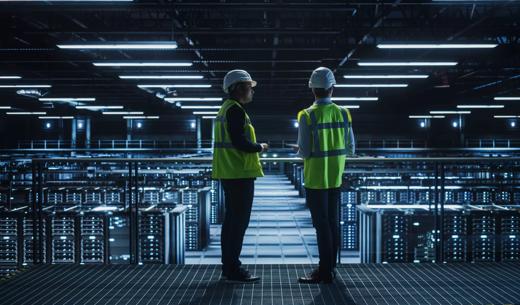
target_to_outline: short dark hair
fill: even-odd
[[[333,87],[331,87],[327,89],[321,88],[313,88],[313,91],[317,98],[324,98],[329,96],[331,92]]]

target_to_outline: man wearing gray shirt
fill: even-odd
[[[331,100],[335,79],[331,70],[322,66],[313,71],[309,81],[309,85],[315,97],[315,101],[310,107],[299,112],[298,117],[299,127],[298,142],[299,154],[304,160],[304,180],[306,203],[311,213],[313,226],[316,230],[317,241],[319,254],[319,267],[309,274],[297,280],[301,283],[331,283],[334,279],[339,243],[339,236],[338,211],[341,183],[347,155],[353,155],[355,147],[352,126],[352,119],[348,109],[335,105]]]

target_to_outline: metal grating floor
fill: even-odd
[[[371,304],[520,304],[520,264],[484,264],[435,265],[429,264],[341,265],[336,282],[330,285],[318,285],[298,284],[296,278],[311,270],[314,265],[247,265],[248,269],[263,278],[257,284],[228,284],[220,279],[220,265],[147,265],[141,266],[119,265],[98,266],[62,265],[47,265],[35,267],[6,281],[0,281],[0,304],[90,304],[265,304],[287,305],[306,304]]]

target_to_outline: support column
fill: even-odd
[[[59,142],[62,142],[64,139],[64,120],[62,119],[58,120],[57,119],[58,124],[59,134],[59,139],[58,137]]]
[[[75,118],[71,120],[72,124],[71,129],[71,148],[76,148],[77,136],[77,119]]]
[[[132,119],[125,120],[127,121],[127,135],[126,137],[127,141],[133,140],[132,139],[132,134],[131,136],[132,131],[133,121]]]
[[[91,134],[91,119],[89,118],[88,117],[85,121],[85,146],[86,148],[90,148]]]
[[[197,136],[197,148],[200,149],[201,147],[202,136],[201,131],[201,126],[202,120],[200,116],[197,116],[196,120]]]
[[[211,147],[213,150],[214,140],[215,140],[214,137],[215,123],[215,119],[211,120],[212,124],[211,133],[210,139],[211,137]]]
[[[464,134],[463,123],[462,115],[459,114],[459,118],[458,122],[459,126],[459,145],[460,147],[464,147],[464,140],[465,142]]]

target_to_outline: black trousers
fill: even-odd
[[[224,273],[232,273],[237,271],[241,265],[239,258],[242,248],[244,236],[249,223],[254,194],[254,184],[255,178],[249,179],[222,179],[221,182],[224,190],[225,202],[225,214],[222,226],[221,237],[222,263],[222,269]]]
[[[339,242],[339,236],[338,209],[340,192],[340,188],[328,189],[310,189],[306,188],[306,203],[310,210],[313,224],[316,231],[319,256],[319,272],[325,275],[331,273],[336,265]]]

